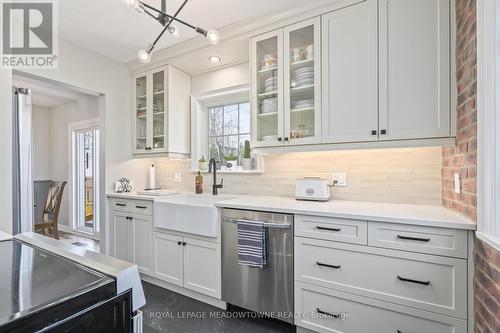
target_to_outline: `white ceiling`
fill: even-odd
[[[69,0],[59,2],[59,37],[103,55],[124,63],[135,59],[138,50],[146,48],[156,37],[161,30],[161,25],[145,14],[141,14],[124,6],[121,0]],[[282,8],[291,8],[304,4],[304,0],[190,0],[178,17],[192,24],[207,29],[218,29],[241,20],[254,17],[258,18]],[[176,38],[168,34],[164,35],[158,44],[157,49],[168,47],[186,40],[198,36],[193,30],[177,24],[180,31],[180,37]],[[181,0],[167,0],[167,12],[173,13],[183,1]],[[146,0],[144,1],[159,8],[161,0]]]

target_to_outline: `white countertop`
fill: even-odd
[[[311,215],[375,221],[441,227],[470,230],[476,230],[476,222],[456,212],[441,206],[408,204],[331,200],[327,202],[299,201],[294,198],[285,197],[240,195],[234,194],[225,194],[224,197],[231,197],[231,199],[226,199],[221,196],[221,201],[215,202],[216,207],[252,210],[268,211],[295,214]],[[128,199],[137,199],[155,201],[157,197],[141,195],[133,192],[129,193],[108,193],[108,197]]]
[[[237,198],[221,201],[215,204],[219,207],[252,210],[258,210],[296,214],[312,215],[374,221],[430,226],[471,230],[475,230],[477,226],[475,222],[451,210],[440,206],[405,204],[366,202],[333,200],[326,202],[298,201],[294,198],[257,196],[238,196]]]

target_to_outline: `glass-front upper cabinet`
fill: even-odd
[[[282,34],[282,30],[278,30],[251,39],[251,50],[252,55],[251,64],[252,81],[251,100],[253,119],[252,140],[253,146],[274,146],[280,144],[283,139],[283,62],[282,52],[283,48]]]
[[[284,28],[284,34],[285,62],[284,81],[284,107],[285,115],[284,136],[285,144],[321,143],[321,90],[320,55],[321,51],[320,44],[320,18],[318,17]]]
[[[258,147],[299,144],[321,143],[321,107],[320,98],[321,94],[320,59],[320,18],[317,17],[268,33],[255,37],[251,39],[251,67],[252,79],[251,96],[253,119],[252,131],[253,145]]]
[[[167,69],[151,71],[140,75],[135,78],[135,134],[134,153],[138,154],[145,153],[154,153],[166,151],[167,143],[168,115],[167,104]]]

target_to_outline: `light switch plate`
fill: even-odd
[[[180,172],[175,172],[175,176],[174,181],[177,183],[181,183],[182,181],[182,173]]]
[[[455,193],[460,194],[461,192],[461,180],[460,175],[459,173],[455,173],[454,176],[454,189]]]
[[[335,186],[340,187],[346,187],[347,185],[347,176],[345,172],[336,172],[331,174],[332,182],[334,181],[338,181],[337,182],[335,185]]]

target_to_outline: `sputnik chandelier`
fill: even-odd
[[[219,39],[219,32],[215,30],[206,30],[196,26],[194,26],[178,18],[177,17],[189,0],[184,0],[176,12],[172,15],[166,13],[166,0],[161,0],[161,9],[158,9],[139,0],[122,0],[126,6],[135,10],[140,13],[145,13],[157,21],[164,27],[153,43],[149,44],[146,49],[139,50],[137,56],[139,61],[143,63],[149,63],[151,60],[151,55],[156,45],[165,32],[169,32],[173,36],[178,36],[179,32],[174,22],[184,25],[192,29],[198,33],[206,37],[210,43],[214,45],[218,43]]]

